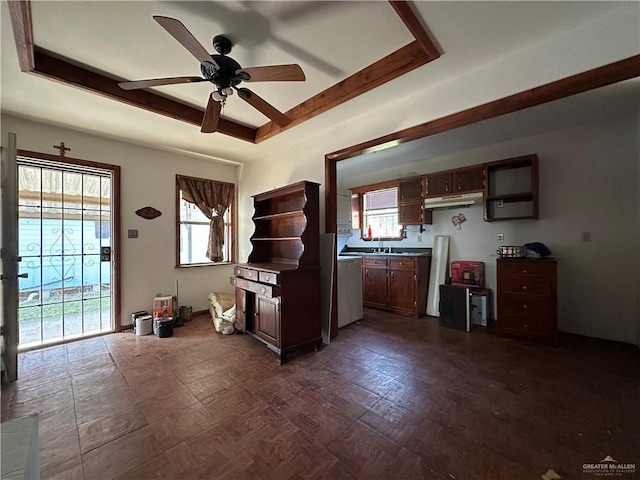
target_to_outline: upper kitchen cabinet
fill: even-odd
[[[538,219],[538,159],[536,154],[502,160],[490,163],[484,164],[486,183],[485,181],[483,203],[485,221],[492,221],[526,219]]]
[[[423,179],[421,176],[400,181],[398,188],[398,223],[401,225],[415,225],[432,224],[432,211],[425,211],[424,206]]]
[[[435,197],[483,191],[483,168],[481,164],[475,166],[467,167],[449,171],[435,173],[426,175],[426,197]]]

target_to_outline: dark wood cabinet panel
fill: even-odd
[[[413,269],[393,268],[389,268],[389,307],[394,309],[405,310],[412,313],[415,306],[416,284],[416,275]]]
[[[426,310],[426,301],[431,261],[431,256],[427,255],[411,256],[387,256],[365,257],[363,263],[363,288],[364,306],[387,310],[417,318],[425,314]]]
[[[363,287],[364,305],[374,307],[383,307],[387,306],[387,271],[386,267],[371,267],[365,266],[363,269]]]
[[[247,328],[247,320],[246,322],[247,315],[251,315],[250,309],[248,309],[247,300],[247,294],[246,290],[240,288],[236,288],[236,328],[241,331],[246,332]]]
[[[279,314],[280,312],[278,299],[267,298],[259,296],[256,296],[254,317],[255,321],[255,333],[274,345],[280,348],[280,334],[279,336],[280,322]]]
[[[432,224],[432,215],[431,211],[425,212],[424,203],[424,182],[422,177],[417,177],[405,180],[399,182],[398,193],[398,223],[401,225],[417,225]]]
[[[400,204],[408,202],[418,201],[422,200],[423,194],[423,185],[421,177],[417,177],[412,179],[400,181],[398,188],[398,203]]]
[[[451,172],[440,173],[430,174],[426,176],[426,197],[435,197],[453,194],[452,185],[453,177]]]
[[[453,173],[453,193],[467,193],[477,191],[482,191],[484,186],[483,177],[483,165],[478,165],[473,167],[457,169]]]
[[[540,259],[514,259],[502,258],[497,260],[498,295],[497,300],[498,314],[497,323],[499,330],[502,334],[554,344],[557,339],[557,264],[554,260]]]
[[[312,346],[317,349],[322,345],[321,320],[319,249],[319,184],[304,181],[254,196],[254,233],[250,239],[253,247],[249,257],[249,263],[236,266],[231,282],[236,288],[236,324],[238,328],[260,340],[277,353],[280,362],[284,363],[288,354],[301,347]]]
[[[482,164],[470,167],[466,167],[454,170],[430,174],[426,175],[426,197],[434,197],[482,191],[484,187],[484,169]]]

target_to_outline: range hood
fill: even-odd
[[[428,198],[425,199],[425,209],[449,208],[463,206],[468,206],[482,202],[483,192],[473,192],[475,193],[470,193],[455,195],[449,195],[440,197]]]

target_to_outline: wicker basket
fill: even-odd
[[[525,247],[521,246],[500,246],[496,252],[501,258],[521,258],[526,256],[526,251]]]

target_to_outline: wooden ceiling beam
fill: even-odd
[[[423,49],[417,41],[413,42],[378,61],[366,67],[358,72],[289,110],[285,114],[293,121],[283,128],[272,121],[258,128],[256,139],[257,144],[352,99],[431,61],[432,59],[424,53]]]
[[[117,83],[121,80],[92,71],[52,55],[36,47],[35,52],[35,65],[32,73],[39,76],[83,89],[120,102],[197,126],[201,125],[204,111],[146,90],[122,90]],[[218,128],[218,132],[253,143],[255,136],[255,129],[222,118]]]
[[[389,0],[389,2],[405,25],[426,53],[432,60],[438,58],[440,54],[436,46],[431,39],[428,33],[423,26],[421,22],[414,12],[409,2],[405,1]]]
[[[29,0],[8,0],[8,4],[19,63],[21,71],[26,72],[32,71],[34,66],[34,55],[33,32],[30,2]]]
[[[366,153],[450,130],[553,101],[640,76],[640,54],[628,58],[528,90],[412,127],[407,128],[369,141],[327,154],[326,159],[333,162],[351,158]]]

